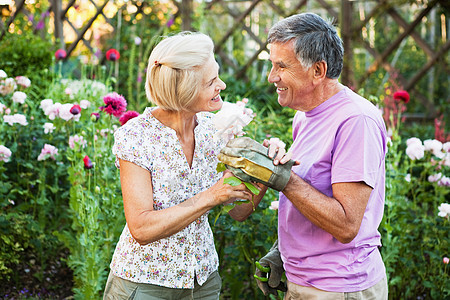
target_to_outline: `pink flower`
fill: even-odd
[[[69,137],[69,146],[72,150],[73,149],[75,148],[75,144],[77,144],[81,147],[79,148],[83,148],[87,145],[87,141],[85,140],[84,140],[83,136],[74,135]]]
[[[448,257],[444,257],[443,259],[443,263],[445,264],[449,264],[450,260]]]
[[[120,57],[120,53],[115,49],[110,49],[106,52],[106,56],[107,60],[114,61],[118,60]]]
[[[83,158],[84,166],[86,169],[90,169],[93,168],[93,164],[91,160],[88,156],[89,155],[87,155]]]
[[[55,155],[57,155],[58,151],[58,150],[56,147],[49,144],[45,144],[40,154],[37,159],[39,161],[45,160],[49,158],[55,160]]]
[[[12,153],[9,148],[5,147],[4,145],[0,145],[0,161],[8,162],[12,154]]]
[[[398,90],[400,91],[395,92],[393,96],[394,100],[396,100],[398,102],[403,101],[405,104],[409,102],[410,98],[410,96],[408,92],[403,90]]]
[[[70,110],[70,113],[74,114],[72,115],[76,115],[80,114],[81,110],[81,109],[80,105],[76,104],[75,105],[74,104]]]
[[[120,117],[119,122],[120,122],[122,126],[126,124],[129,120],[134,118],[140,115],[139,114],[139,113],[135,111],[127,111]]]
[[[115,92],[113,92],[104,96],[103,100],[106,105],[99,108],[103,111],[110,115],[113,115],[118,118],[126,111],[127,103],[124,97]]]
[[[63,49],[58,49],[55,53],[55,57],[57,60],[61,60],[65,58],[66,58],[67,54],[65,50]]]

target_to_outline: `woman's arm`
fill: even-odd
[[[132,235],[139,244],[144,245],[174,234],[180,231],[215,206],[236,199],[243,199],[250,200],[252,195],[243,184],[234,187],[223,183],[224,178],[233,176],[230,172],[225,172],[223,177],[215,184],[210,188],[179,204],[169,208],[161,210],[153,210],[153,190],[151,176],[148,171],[130,162],[120,159],[120,175],[125,215],[128,226]]]

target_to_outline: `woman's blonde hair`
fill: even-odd
[[[186,110],[198,96],[199,90],[202,85],[203,76],[201,69],[213,55],[213,50],[214,46],[210,37],[202,33],[183,32],[166,38],[157,44],[150,55],[147,70],[147,75],[145,85],[146,93],[148,100],[160,107],[167,110],[176,111]]]

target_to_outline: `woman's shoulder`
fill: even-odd
[[[127,123],[120,127],[114,132],[117,134],[122,134],[137,133],[141,133],[156,125],[155,119],[152,117],[151,112],[151,108],[146,108],[144,112],[138,116],[134,118],[129,120]]]

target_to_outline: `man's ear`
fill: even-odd
[[[321,80],[326,78],[327,69],[327,65],[325,61],[321,61],[313,64],[314,76],[315,79],[317,79]]]

